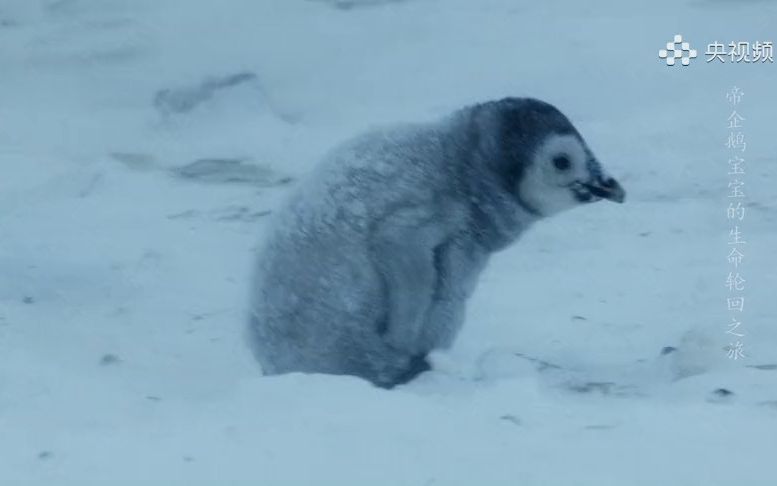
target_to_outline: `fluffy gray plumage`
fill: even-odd
[[[252,294],[250,325],[252,345],[266,375],[295,371],[357,375],[385,388],[404,383],[429,368],[426,357],[430,351],[450,346],[462,324],[466,303],[490,255],[510,244],[535,221],[572,207],[604,198],[622,202],[625,194],[618,183],[606,174],[570,121],[554,107],[538,100],[508,98],[465,108],[436,123],[402,126],[362,135],[334,149],[277,214],[260,254]]]

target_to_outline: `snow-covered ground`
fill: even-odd
[[[709,41],[777,41],[777,5],[756,1],[530,2],[503,0],[265,0],[1,0],[0,5],[0,481],[29,480],[42,484],[80,484],[85,480],[275,484],[598,484],[777,484],[777,136],[776,64],[707,64],[702,53]],[[243,337],[252,254],[273,208],[323,151],[345,137],[380,123],[432,119],[468,103],[510,95],[546,98],[567,113],[628,192],[627,205],[596,204],[544,222],[492,261],[471,304],[467,323],[453,351],[438,357],[437,370],[390,392],[354,378],[299,374],[262,378]],[[747,244],[741,272],[747,280],[742,324],[745,359],[728,359],[728,261],[727,91],[736,84],[746,92],[738,111],[745,117],[747,217],[741,225]],[[701,53],[689,67],[667,67],[656,54],[675,33],[682,33]]]

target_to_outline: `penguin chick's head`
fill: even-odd
[[[625,192],[619,183],[604,170],[583,139],[565,115],[553,106],[540,100],[508,98],[494,103],[499,126],[497,168],[506,184],[508,190],[519,202],[524,209],[538,217],[548,216],[579,205],[607,199],[621,204],[625,198]]]

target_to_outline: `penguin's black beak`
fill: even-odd
[[[595,196],[601,198],[610,200],[619,203],[623,203],[625,199],[625,192],[621,185],[612,177],[606,177],[602,178],[598,178],[593,182],[581,184],[585,187]]]

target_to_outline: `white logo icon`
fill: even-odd
[[[661,49],[658,54],[660,59],[665,59],[667,65],[671,66],[675,64],[676,59],[680,59],[681,64],[685,66],[690,65],[690,60],[697,57],[697,49],[690,49],[690,45],[688,42],[684,42],[681,34],[676,34],[673,41],[666,44],[666,49]]]

